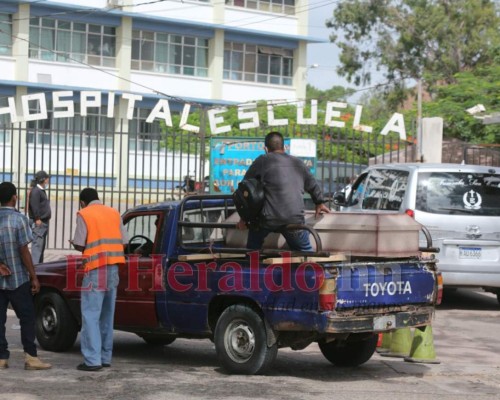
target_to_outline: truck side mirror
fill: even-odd
[[[346,203],[346,197],[344,192],[335,192],[333,198],[333,203],[338,206],[344,206]]]

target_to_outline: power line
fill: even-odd
[[[79,14],[83,17],[94,14],[99,12],[108,13],[122,8],[124,6],[116,5],[112,5],[101,8],[76,9],[51,13],[39,16],[36,18],[48,18],[74,14]],[[315,9],[338,3],[339,0],[324,0],[313,6],[303,6],[303,10],[299,7],[295,7],[295,14],[299,14],[305,12]],[[277,19],[289,17],[285,14],[281,14],[239,25],[232,25],[228,27],[241,27]],[[153,0],[131,5],[135,8],[142,6],[169,1],[183,3],[183,1],[169,0]],[[241,21],[246,21],[252,19],[259,18],[259,16],[252,16],[230,21],[225,21],[226,25]],[[29,17],[12,19],[12,21],[17,21],[28,20],[35,17]],[[49,0],[36,0],[38,1],[27,2],[22,4],[32,4]],[[183,8],[185,10],[199,6],[194,4]],[[225,1],[221,1],[220,3],[212,3],[212,5],[221,4],[225,3]]]
[[[300,7],[296,7],[295,14],[299,14],[305,12],[315,9],[327,6],[333,4],[337,3],[341,0],[326,0],[317,4],[320,5],[311,6],[307,5],[304,9],[300,9]],[[285,14],[283,14],[273,16],[239,25],[230,25],[233,27],[241,27],[259,23],[266,22],[272,20],[289,17]],[[226,21],[225,24],[228,24],[241,21],[245,21],[251,19],[260,18],[255,16],[246,17],[236,20],[230,21]]]
[[[87,67],[101,72],[132,84],[143,88],[172,100],[201,107],[200,103],[190,102],[180,97],[169,95],[145,85],[136,82],[132,80],[103,69],[98,67],[68,56],[69,53],[58,52],[54,50],[45,48],[43,46],[37,45],[26,39],[18,37],[0,29],[0,32],[8,34],[14,38],[24,41],[41,49],[57,55],[64,54],[67,59],[79,64],[81,64]],[[308,11],[308,10],[323,7],[337,2],[328,0],[327,1],[321,2],[313,7],[307,7],[303,10],[298,10],[297,13]],[[119,6],[114,6],[108,9],[98,8],[87,10],[84,11],[88,13],[87,16],[98,11],[102,11],[109,12],[118,7]],[[135,7],[143,5],[158,3],[166,1],[173,1],[171,0],[155,0],[137,4],[136,3]],[[285,17],[285,15],[278,15],[259,22]],[[80,12],[83,10],[66,11],[65,14]],[[289,102],[290,104],[299,102],[304,100],[294,100]],[[47,0],[39,0],[43,2]],[[50,90],[45,91],[50,93]],[[56,13],[59,15],[63,13]]]
[[[103,73],[114,77],[129,83],[143,88],[151,91],[156,94],[160,95],[177,102],[189,104],[198,106],[202,107],[200,103],[191,102],[176,96],[169,95],[158,90],[152,88],[143,84],[136,82],[124,77],[85,62],[68,56],[68,53],[64,53],[66,58],[76,63],[81,64],[87,67],[98,71]],[[59,53],[51,49],[44,48],[43,46],[37,45],[31,42],[30,40],[22,38],[13,34],[0,29],[0,33],[3,33],[9,35],[13,38],[26,42],[36,47],[41,49],[52,53],[58,55]]]

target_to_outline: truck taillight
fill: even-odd
[[[320,311],[332,311],[335,309],[336,297],[336,292],[335,294],[336,287],[336,283],[335,279],[324,279],[323,283],[319,290],[319,307]]]
[[[413,218],[415,217],[415,213],[414,210],[411,209],[407,209],[405,212],[407,215]]]
[[[443,293],[443,281],[442,274],[439,272],[437,272],[437,292],[436,305],[437,305],[441,304]]]

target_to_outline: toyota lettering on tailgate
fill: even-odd
[[[384,295],[386,294],[392,296],[398,294],[411,294],[412,290],[411,285],[409,281],[399,281],[397,282],[385,282],[367,283],[363,284],[365,291],[365,297],[371,296],[375,297],[379,295]]]
[[[407,304],[431,303],[433,297],[434,285],[434,274],[422,264],[402,262],[391,263],[375,263],[363,266],[357,264],[349,268],[344,268],[337,280],[337,301],[336,306],[337,310],[361,307],[380,307]]]

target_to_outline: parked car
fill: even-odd
[[[370,211],[406,213],[413,216],[420,223],[426,226],[431,234],[434,246],[439,247],[439,268],[442,273],[445,287],[481,287],[496,294],[500,303],[500,167],[451,164],[382,164],[369,167],[356,180],[348,194],[339,192],[334,195],[334,202],[340,206],[340,211]]]

